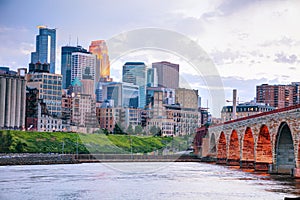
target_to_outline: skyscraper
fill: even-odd
[[[146,104],[146,84],[147,80],[146,73],[146,65],[142,62],[126,62],[123,66],[122,78],[123,82],[133,83],[134,84],[138,86],[139,86],[139,108],[144,108]]]
[[[87,53],[87,50],[83,48],[80,46],[72,47],[74,46],[63,46],[61,49],[61,73],[63,76],[63,80],[62,85],[63,89],[67,89],[71,84],[71,71],[72,61],[71,63],[72,53],[75,52],[82,52]]]
[[[36,36],[36,51],[31,53],[31,63],[35,63],[34,64],[39,62],[43,64],[46,63],[50,64],[50,73],[55,74],[55,69],[56,49],[56,29],[50,29],[44,26],[38,26],[39,30],[39,35]]]
[[[89,52],[97,56],[97,63],[95,71],[95,77],[96,82],[98,82],[100,78],[109,78],[110,74],[110,63],[108,53],[108,49],[104,40],[95,40],[97,41],[92,41],[90,46],[89,47]]]
[[[94,95],[95,93],[95,83],[96,85],[95,78],[95,77],[96,56],[90,53],[78,52],[73,52],[72,54],[71,77],[71,81],[73,81],[76,77],[84,84],[83,88],[89,88],[88,91],[82,91],[83,94],[89,94]],[[91,90],[92,92],[94,94],[91,94]]]
[[[152,68],[156,68],[158,77],[158,87],[162,87],[176,89],[179,87],[179,64],[174,64],[169,62],[164,61],[160,62],[152,63]]]
[[[148,68],[147,71],[147,87],[157,87],[157,73],[156,68]]]

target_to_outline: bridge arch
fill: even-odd
[[[217,149],[217,163],[222,164],[226,164],[227,155],[226,142],[226,138],[224,132],[222,131],[219,137]]]
[[[210,153],[215,154],[216,152],[216,144],[215,135],[216,134],[212,133],[210,139]]]
[[[290,129],[287,123],[286,122],[282,122],[279,127],[276,138],[276,143],[275,152],[276,152],[275,156],[276,164],[276,168],[278,173],[290,174],[292,169],[296,167],[295,155],[294,148],[294,144],[292,134]]]
[[[236,130],[232,130],[232,132],[230,136],[229,146],[229,150],[227,164],[230,165],[241,165],[239,164],[240,158],[240,146],[239,141],[238,134]]]
[[[253,168],[254,160],[254,139],[252,131],[250,127],[247,127],[244,134],[243,140],[241,164],[241,167],[248,168]]]
[[[255,165],[255,169],[258,170],[268,170],[268,166],[272,163],[272,150],[271,139],[268,127],[265,124],[261,126],[257,141],[256,148]]]

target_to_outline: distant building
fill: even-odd
[[[147,87],[157,87],[158,85],[158,80],[157,69],[155,68],[147,68]]]
[[[258,103],[256,104],[252,104],[244,103],[246,104],[241,104],[237,105],[236,110],[236,119],[237,119],[265,112],[271,111],[275,109],[276,108],[268,105]],[[221,115],[222,122],[233,120],[233,106],[225,106],[222,108]]]
[[[110,76],[110,63],[109,59],[108,50],[106,43],[104,40],[95,40],[97,41],[92,41],[90,46],[89,47],[89,52],[97,56],[97,63],[95,69],[95,79],[97,83],[100,79],[101,78],[109,78]]]
[[[170,62],[163,61],[161,62],[152,63],[152,68],[156,69],[158,77],[158,87],[162,87],[169,88],[177,89],[179,86],[179,64],[170,63]]]
[[[62,87],[63,89],[67,89],[71,84],[71,78],[72,60],[72,53],[76,52],[80,52],[87,53],[87,52],[88,51],[80,46],[73,47],[75,46],[63,46],[61,49],[61,73],[63,78],[62,83]]]
[[[28,87],[38,89],[39,93],[39,99],[43,99],[43,101],[46,105],[48,110],[49,110],[49,113],[55,117],[61,117],[61,111],[62,89],[62,75],[58,74],[53,74],[49,73],[49,64],[42,64],[38,63],[34,64],[32,62],[29,66],[29,72],[26,76],[27,84]]]
[[[170,105],[175,104],[175,89],[159,87],[147,87],[146,96],[146,105],[148,108],[152,106],[153,105],[154,95],[155,91],[159,91],[163,92],[162,95],[162,103]]]
[[[139,95],[139,86],[129,83],[112,82],[105,85],[103,85],[103,98],[107,100],[113,100],[114,104],[113,107],[121,107],[125,108],[126,107],[137,108],[139,104],[138,105]]]
[[[197,110],[198,108],[198,90],[189,89],[181,88],[177,88],[175,91],[176,104],[180,104],[180,106],[184,108],[188,108]]]
[[[104,101],[103,94],[103,85],[105,85],[111,82],[113,82],[113,79],[111,78],[100,78],[100,79],[97,84],[95,93],[96,95],[96,102],[102,102]]]
[[[95,79],[96,56],[90,53],[78,52],[73,52],[72,55],[72,60],[71,77],[71,81],[72,81],[77,77],[80,81],[83,80],[89,80],[93,82],[93,85],[92,85],[88,82],[86,83],[89,85],[84,88],[92,87],[89,89],[93,91],[93,94],[95,94],[95,87],[97,83],[97,82]],[[83,94],[89,94],[89,91],[82,91]],[[83,81],[82,84],[84,84]]]
[[[39,35],[36,36],[36,51],[31,53],[31,63],[37,63],[39,62],[43,64],[46,63],[50,64],[50,73],[55,74],[55,70],[56,52],[56,29],[50,29],[43,26],[39,26]]]
[[[35,88],[28,88],[27,86],[26,93],[26,130],[33,131],[46,132],[67,131],[69,130],[69,125],[67,124],[63,124],[63,122],[61,118],[54,117],[48,112],[46,104],[44,103],[42,99],[39,99],[39,90]]]
[[[142,62],[126,62],[123,66],[122,77],[122,81],[124,82],[131,83],[135,85],[139,86],[139,98],[138,107],[140,108],[144,108],[146,104],[146,86],[147,82],[146,71],[146,65]]]
[[[187,135],[195,133],[197,127],[199,126],[198,121],[198,111],[194,109],[186,108],[182,107],[178,104],[164,104],[165,99],[164,96],[165,92],[162,90],[157,88],[157,89],[152,88],[148,91],[148,95],[154,93],[151,99],[146,111],[141,113],[141,125],[146,124],[147,133],[149,132],[152,126],[159,127],[162,132],[162,135],[169,136]]]
[[[21,129],[25,128],[25,119],[26,93],[26,81],[24,76],[20,76],[20,70],[16,75],[12,75],[9,70],[4,73],[0,73],[0,129]]]
[[[72,107],[71,112],[72,114],[71,119],[71,123],[72,125],[80,127],[95,128],[99,126],[96,117],[96,111],[95,102],[94,98],[91,97],[91,95],[83,94],[77,94],[76,96],[72,97]]]
[[[257,103],[263,103],[267,104],[276,108],[282,108],[294,105],[299,104],[300,95],[299,90],[299,83],[295,82],[295,83],[288,85],[272,85],[264,84],[257,86],[256,87],[256,99]]]

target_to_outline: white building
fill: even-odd
[[[77,77],[80,81],[85,79],[88,80],[93,80],[93,86],[92,90],[95,91],[96,83],[97,83],[95,79],[96,56],[90,53],[78,52],[73,52],[72,55],[71,75],[71,81],[72,81]],[[82,92],[82,93],[87,94],[87,92],[83,91]]]

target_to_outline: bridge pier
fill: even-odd
[[[245,169],[254,169],[254,161],[245,160],[241,160],[243,161],[240,161],[240,168]]]
[[[225,158],[217,158],[216,164],[222,165],[226,165],[227,163],[227,159]]]
[[[226,164],[229,166],[240,166],[240,160],[238,159],[227,159]]]
[[[271,163],[263,162],[256,162],[255,161],[254,166],[255,171],[269,171],[269,164]]]
[[[292,169],[292,176],[295,178],[300,178],[300,168],[296,168]]]

